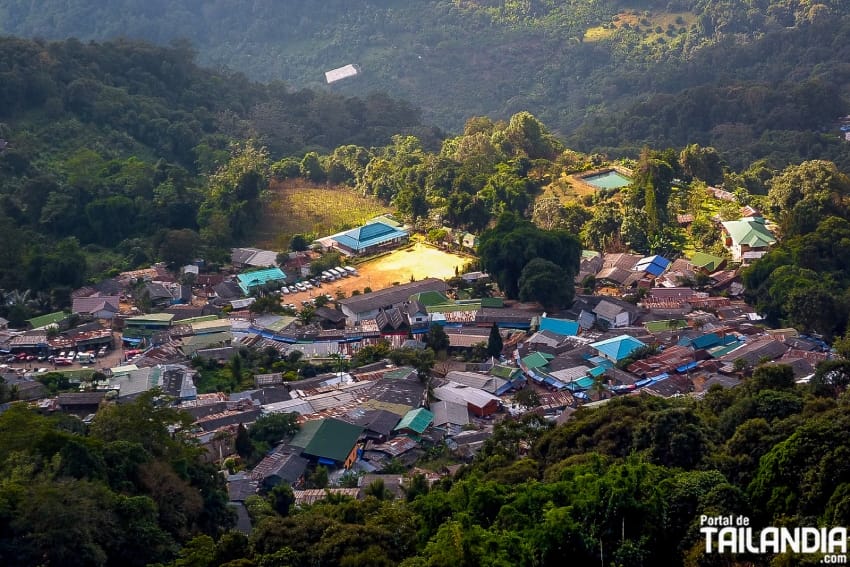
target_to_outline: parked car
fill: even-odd
[[[289,288],[285,286],[283,287],[282,287],[280,291],[284,294],[289,294],[290,292]]]
[[[71,361],[65,358],[64,358],[59,357],[54,360],[54,364],[57,366],[69,366],[73,363]]]

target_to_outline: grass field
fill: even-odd
[[[682,33],[682,29],[686,29],[697,19],[691,12],[681,12],[657,14],[647,14],[633,10],[626,12],[622,12],[616,16],[616,20],[609,25],[590,28],[585,32],[584,41],[591,42],[603,40],[613,36],[616,31],[622,28],[627,24],[630,28],[638,31],[644,35],[643,43],[654,43],[660,38],[671,39]]]
[[[340,186],[331,187],[310,184],[300,179],[271,184],[270,197],[252,239],[256,246],[285,251],[293,234],[309,234],[315,237],[325,236],[349,228],[357,226],[373,217],[392,211],[376,199],[364,196],[351,188]]]

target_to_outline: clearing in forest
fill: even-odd
[[[299,179],[280,182],[271,182],[270,195],[253,237],[254,245],[275,250],[287,250],[291,237],[295,234],[308,234],[314,237],[321,237],[357,226],[374,217],[392,211],[372,196],[364,196],[350,187],[318,185]]]

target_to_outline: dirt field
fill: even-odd
[[[363,264],[357,265],[358,275],[345,278],[324,284],[319,288],[296,294],[282,295],[283,303],[292,303],[299,309],[302,301],[325,293],[335,297],[338,290],[342,291],[347,298],[355,290],[363,291],[366,286],[375,291],[391,286],[394,282],[405,283],[410,281],[412,275],[417,281],[428,277],[447,278],[455,276],[455,266],[460,271],[470,259],[460,255],[449,253],[417,241],[412,247],[394,252]]]

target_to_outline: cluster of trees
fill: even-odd
[[[212,466],[203,463],[199,448],[183,437],[191,418],[170,408],[167,401],[151,392],[130,403],[103,407],[89,427],[74,417],[60,415],[44,417],[23,404],[15,404],[0,416],[0,468],[3,480],[0,484],[0,562],[6,565],[58,564],[65,565],[142,565],[170,560],[179,547],[200,533],[216,538],[233,525],[233,514],[228,508],[223,479]],[[173,434],[172,426],[182,432]]]
[[[788,167],[767,181],[768,189],[767,202],[772,208],[781,227],[783,238],[769,253],[743,272],[748,298],[772,324],[787,324],[831,338],[846,333],[850,311],[850,283],[847,257],[850,240],[850,223],[847,219],[850,211],[850,179],[831,162],[812,161]]]
[[[581,252],[581,246],[577,238],[562,230],[544,231],[513,213],[503,213],[495,226],[481,234],[479,253],[481,265],[497,283],[508,298],[539,302],[548,310],[567,307],[572,303],[574,292],[574,279],[578,271]]]
[[[438,217],[443,223],[477,232],[483,230],[494,217],[505,211],[526,212],[564,146],[538,119],[526,111],[513,115],[508,122],[494,122],[484,117],[473,118],[468,121],[462,135],[445,140],[438,152],[428,152],[423,140],[414,136],[395,135],[391,144],[378,149],[352,145],[341,146],[325,156],[310,151],[302,159],[286,158],[271,165],[272,175],[278,178],[304,177],[318,183],[345,184],[394,206],[400,214],[414,221]]]

